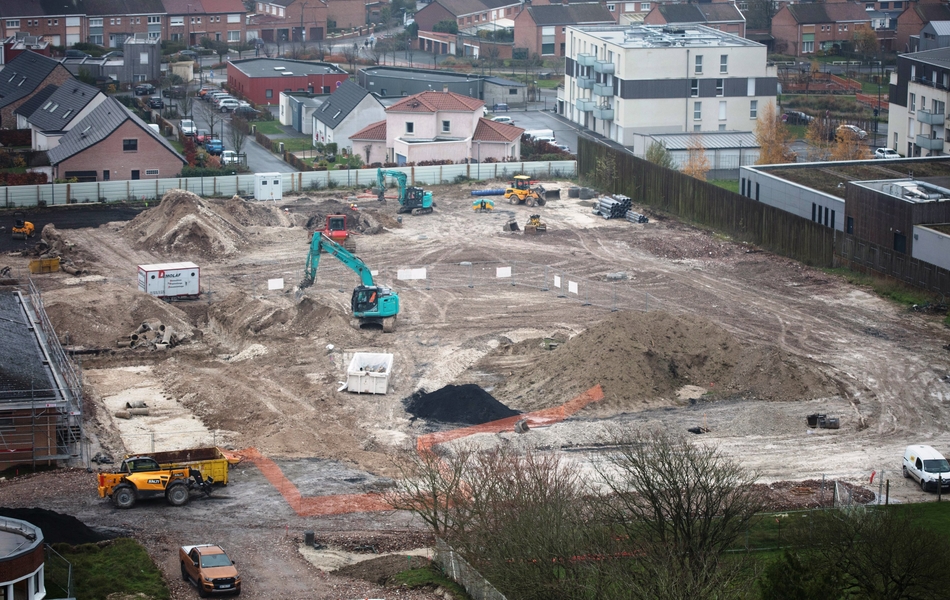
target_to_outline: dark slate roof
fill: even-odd
[[[828,4],[809,3],[805,4],[790,4],[786,7],[799,24],[807,24],[869,21],[864,5],[847,2]]]
[[[497,85],[511,87],[526,87],[526,84],[519,82],[499,77],[489,76],[490,77],[485,77],[484,81]]]
[[[44,367],[44,360],[37,341],[32,332],[32,328],[22,310],[18,297],[11,288],[0,289],[0,336],[4,342],[0,346],[0,403],[28,399],[33,395],[40,398],[54,396],[53,387],[48,371]]]
[[[733,3],[713,3],[709,4],[702,4],[698,5],[700,9],[704,14],[707,22],[740,21],[745,20],[740,10]]]
[[[529,6],[527,10],[537,26],[548,25],[575,25],[597,23],[615,23],[613,16],[607,9],[605,5],[597,3],[590,4],[554,5],[539,5]]]
[[[950,66],[950,48],[939,48],[931,50],[921,51],[914,53],[907,53],[900,56],[901,59],[906,59],[946,68]]]
[[[332,129],[338,126],[357,106],[370,92],[350,80],[344,80],[340,86],[329,95],[319,108],[315,110],[313,114],[315,118]]]
[[[35,91],[60,63],[53,59],[31,51],[27,51],[18,55],[8,63],[0,73],[0,107],[6,106],[25,97]]]
[[[161,0],[83,0],[86,8],[86,14],[92,16],[103,15],[165,14],[165,9]]]
[[[28,118],[31,114],[43,104],[59,87],[55,85],[51,84],[46,86],[38,92],[32,97],[17,108],[14,113]]]
[[[49,150],[48,155],[51,164],[57,164],[76,154],[85,150],[110,136],[117,128],[130,119],[146,133],[158,141],[184,163],[186,159],[175,150],[166,139],[150,128],[143,121],[115,99],[110,97],[97,106],[90,114],[77,124],[60,139],[59,145]]]
[[[950,19],[950,7],[943,3],[925,4],[917,3],[914,9],[923,22],[946,20]]]
[[[6,18],[11,17],[56,16],[85,14],[84,0],[6,0],[0,2],[0,17]]]
[[[706,21],[705,16],[697,5],[691,4],[658,4],[657,9],[667,23],[703,23]]]
[[[44,103],[28,117],[30,124],[42,131],[56,131],[63,130],[97,96],[103,93],[96,88],[76,80],[71,80],[64,84]]]

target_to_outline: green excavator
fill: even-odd
[[[385,202],[386,176],[391,176],[396,180],[399,190],[399,199],[400,207],[397,213],[409,213],[416,215],[432,213],[435,205],[431,192],[419,187],[407,186],[407,175],[401,171],[378,169],[377,174],[377,190],[379,202]]]

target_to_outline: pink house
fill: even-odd
[[[386,109],[386,120],[371,124],[350,136],[351,148],[363,155],[366,162],[392,162],[398,165],[417,164],[425,161],[448,160],[455,162],[516,159],[520,156],[520,137],[524,130],[512,125],[498,123],[482,118],[484,101],[447,91],[427,91],[406,98]]]

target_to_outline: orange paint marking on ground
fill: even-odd
[[[283,473],[280,467],[272,460],[262,455],[257,449],[252,447],[232,454],[252,462],[285,499],[290,507],[300,516],[320,516],[364,512],[384,511],[394,509],[378,494],[358,494],[303,497],[299,490]],[[494,433],[512,430],[517,420],[526,419],[530,428],[557,423],[576,413],[590,404],[603,399],[603,389],[599,384],[560,406],[464,428],[422,436],[417,439],[417,451],[423,452],[438,444],[480,433]]]
[[[432,446],[480,433],[494,433],[513,430],[514,424],[518,421],[526,418],[529,428],[550,425],[561,421],[578,412],[590,404],[603,399],[603,391],[601,386],[597,385],[567,402],[559,406],[463,428],[421,436],[417,440],[417,452],[423,452],[429,450]]]

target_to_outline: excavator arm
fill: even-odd
[[[306,265],[304,280],[300,283],[301,288],[309,287],[314,283],[321,256],[321,250],[336,258],[359,276],[363,286],[370,287],[375,285],[370,270],[363,261],[340,245],[333,241],[322,232],[317,231],[313,234]]]
[[[385,176],[391,176],[396,180],[399,188],[399,202],[402,204],[405,198],[408,177],[403,171],[377,169],[377,179],[378,197],[380,201],[385,201],[385,191],[386,187]]]

